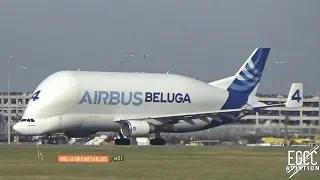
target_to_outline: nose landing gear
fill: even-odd
[[[45,134],[44,136],[43,134],[42,140],[43,144],[47,144],[45,143],[49,144],[53,144],[52,139],[52,138],[51,134]]]

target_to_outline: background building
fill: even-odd
[[[6,139],[7,142],[8,128],[8,117],[11,116],[11,127],[19,120],[20,120],[31,96],[31,93],[30,93],[11,92],[9,96],[8,97],[8,93],[0,93],[0,140],[2,140]],[[10,106],[10,113],[8,110]]]

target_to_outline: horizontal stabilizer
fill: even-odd
[[[294,108],[298,108],[303,106],[303,83],[292,83],[288,97],[286,102],[284,103],[275,104],[269,105],[263,105],[259,106],[259,105],[252,106],[252,109],[256,111],[260,111],[258,110],[261,109],[272,107],[281,107]]]

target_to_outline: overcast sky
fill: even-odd
[[[217,80],[235,74],[256,47],[271,47],[270,54],[258,92],[269,93],[287,93],[293,81],[302,81],[305,85],[305,94],[320,92],[320,34],[320,1],[316,0],[303,1],[293,0],[249,0],[234,1],[202,0],[197,1],[177,0],[165,0],[157,1],[143,0],[125,1],[107,0],[103,1],[93,0],[58,0],[52,1],[40,0],[34,1],[0,0],[0,91],[7,91],[7,74],[12,73],[11,86],[11,91],[33,91],[42,80],[52,73],[61,70],[76,70],[119,71],[167,72],[170,68],[174,73],[197,77],[206,82]],[[26,66],[26,71],[13,71],[20,66]],[[136,53],[137,57],[126,57],[131,52]],[[147,58],[139,57],[143,54],[149,54]],[[276,61],[283,61],[283,64],[277,64]],[[119,61],[125,62],[122,66]]]

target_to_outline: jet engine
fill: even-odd
[[[123,122],[121,128],[121,133],[126,137],[139,137],[148,135],[150,133],[154,133],[155,131],[155,127],[147,122],[145,121],[132,120],[128,120]]]

